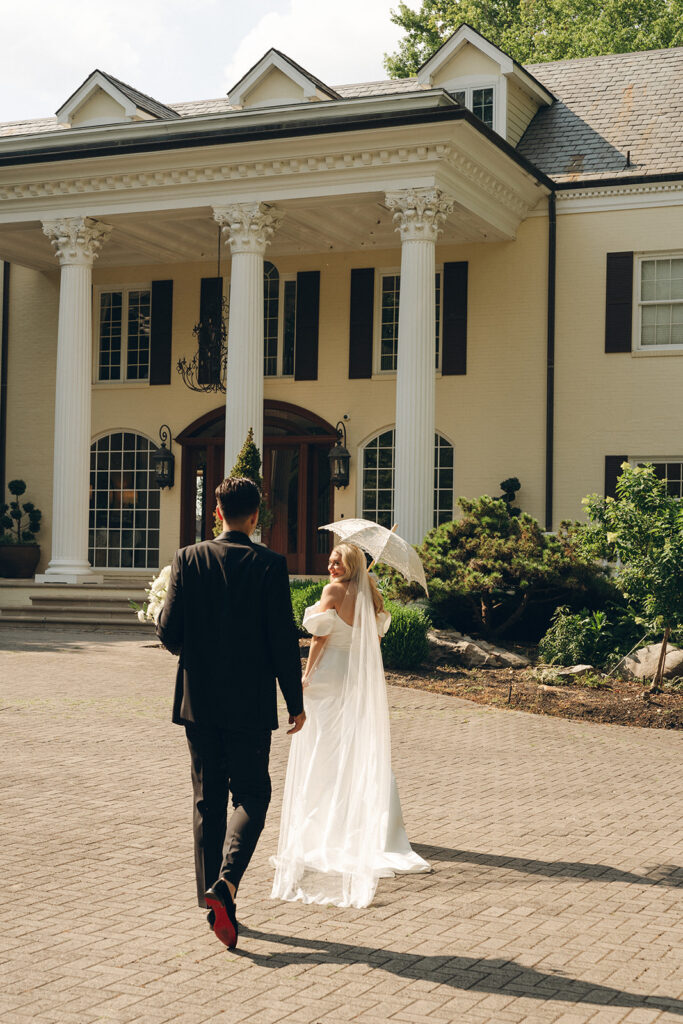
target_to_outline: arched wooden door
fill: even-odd
[[[289,571],[296,574],[325,574],[332,535],[317,530],[319,526],[334,519],[333,489],[330,485],[328,451],[336,440],[336,432],[328,422],[304,409],[284,402],[266,401],[264,405],[264,457],[262,471],[265,498],[272,513],[272,524],[262,531],[262,539],[270,548],[286,555]],[[215,503],[214,492],[223,475],[224,451],[224,406],[191,423],[176,439],[182,448],[180,545],[195,543],[212,536]]]

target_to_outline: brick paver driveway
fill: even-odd
[[[238,913],[245,925],[237,952],[230,953],[215,940],[194,902],[189,767],[183,732],[168,721],[175,661],[148,637],[5,627],[0,630],[0,722],[3,734],[0,975],[1,1024],[93,1022],[308,1024],[349,1021],[405,1024],[537,1022],[645,1024],[683,1019],[682,939],[681,734],[585,724],[482,708],[466,702],[402,689],[390,690],[395,764],[409,835],[435,869],[431,875],[382,880],[373,906],[360,912],[271,902],[269,856],[274,852],[284,765],[290,740],[282,729],[274,736],[274,801],[262,840],[240,893]]]

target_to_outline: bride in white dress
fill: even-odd
[[[307,609],[302,623],[313,636],[304,679],[305,728],[292,739],[285,784],[277,857],[271,861],[276,868],[271,898],[359,908],[370,905],[380,877],[391,877],[397,872],[425,872],[431,867],[411,849],[403,823],[397,787],[391,768],[389,714],[379,636],[386,632],[391,621],[380,594],[367,571],[363,551],[353,544],[343,543],[334,548],[329,560],[330,582],[324,589],[320,601]]]

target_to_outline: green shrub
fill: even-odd
[[[632,609],[609,608],[609,612],[583,610],[573,614],[565,605],[556,609],[551,626],[539,643],[539,658],[548,664],[566,666],[582,663],[604,668],[614,664],[635,646],[649,642],[651,634],[646,633],[647,627]]]
[[[306,608],[319,600],[326,581],[296,580],[290,580],[290,589],[295,622],[301,636],[308,635],[303,627],[303,616]]]
[[[428,615],[421,609],[409,608],[394,602],[388,602],[386,606],[392,617],[390,628],[382,641],[382,650],[385,667],[393,669],[409,669],[417,667],[426,657],[428,650],[427,632],[431,624]]]
[[[430,613],[435,624],[453,626],[463,632],[475,631],[486,637],[539,639],[548,627],[552,613],[558,605],[570,605],[574,609],[604,606],[606,600],[617,597],[604,569],[578,544],[576,526],[563,523],[556,535],[545,533],[538,522],[526,513],[511,516],[506,501],[486,496],[475,499],[459,498],[463,518],[442,524],[428,533],[418,551],[424,566],[430,594]],[[409,584],[396,574],[382,570],[383,590],[387,597],[404,601],[422,594],[416,584]]]

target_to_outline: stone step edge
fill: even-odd
[[[81,624],[115,626],[115,625],[129,627],[134,630],[139,629],[154,629],[151,623],[141,623],[136,617],[133,611],[128,615],[113,614],[109,617],[103,619],[101,615],[82,613],[78,614],[68,613],[61,614],[57,613],[43,614],[30,610],[22,611],[16,611],[0,610],[0,624],[9,623],[44,624],[68,624],[77,625]]]

